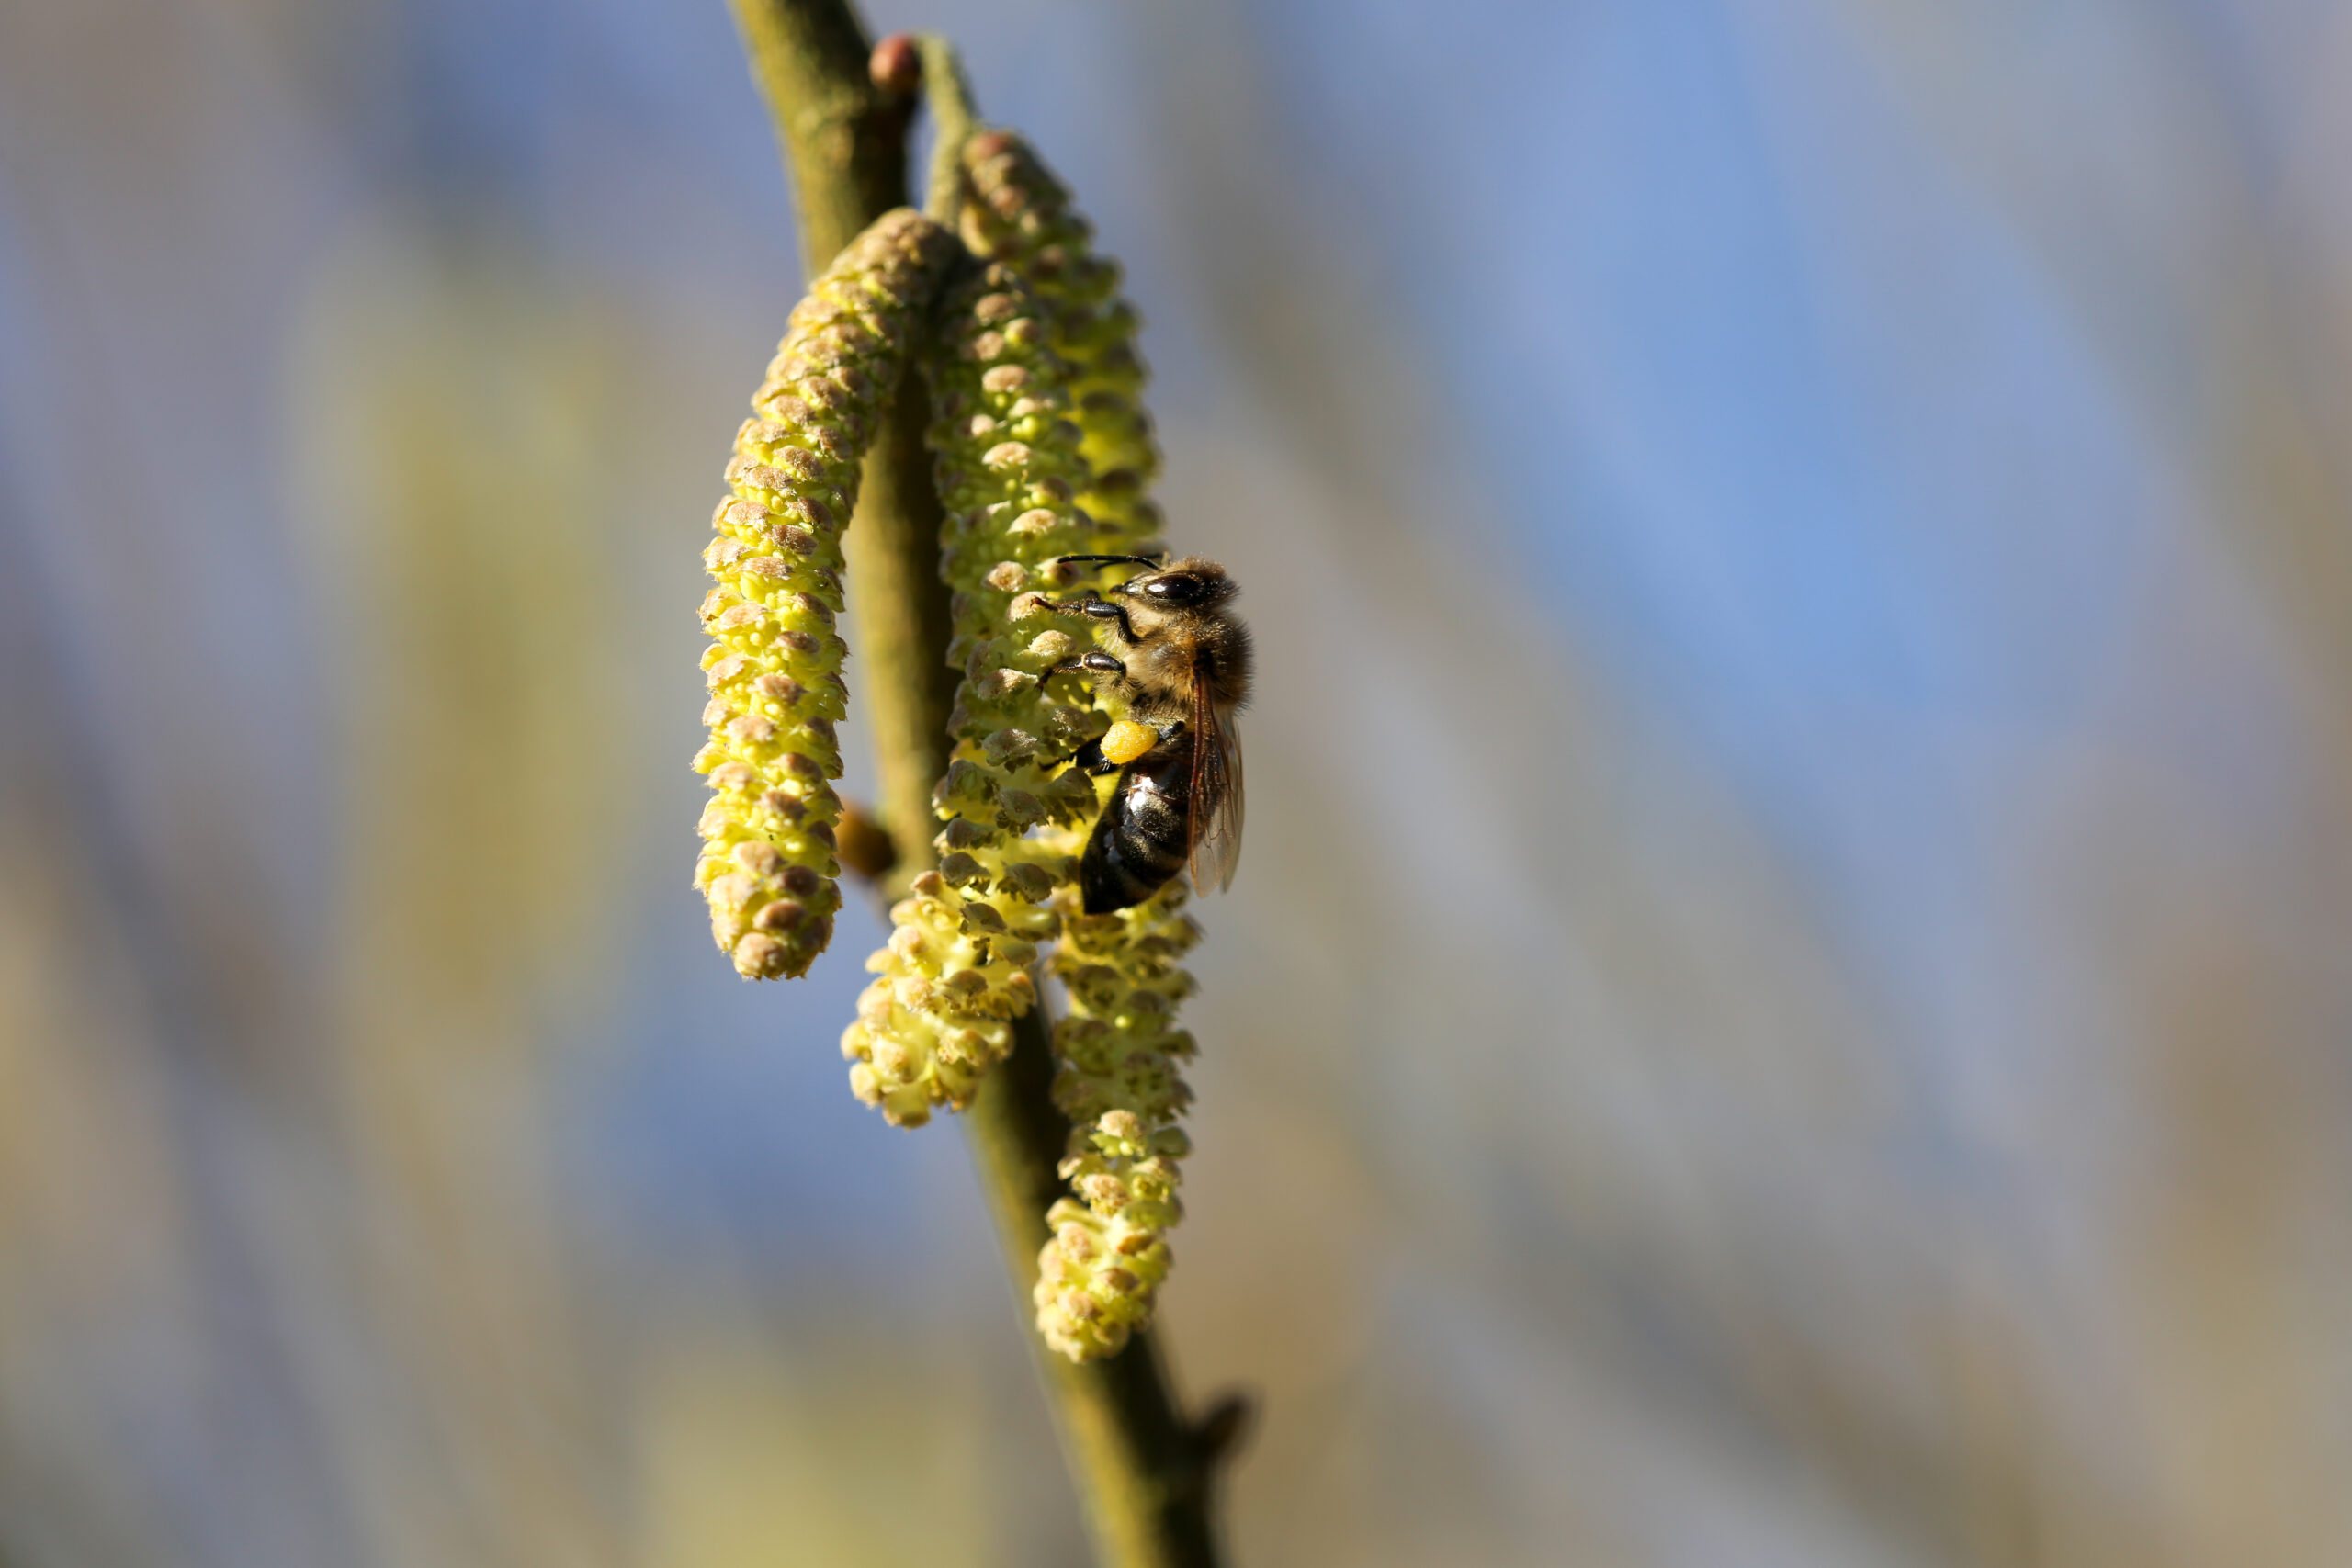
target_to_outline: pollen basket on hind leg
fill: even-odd
[[[1101,751],[1107,761],[1124,765],[1144,755],[1158,741],[1159,736],[1148,726],[1125,720],[1114,723],[1101,740]]]

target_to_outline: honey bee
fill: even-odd
[[[1093,649],[1054,669],[1094,676],[1099,693],[1125,707],[1126,718],[1074,755],[1072,763],[1095,777],[1119,770],[1118,786],[1090,837],[1079,864],[1083,908],[1088,914],[1107,913],[1142,903],[1184,867],[1201,893],[1229,886],[1239,851],[1244,801],[1240,748],[1232,716],[1249,695],[1252,663],[1250,634],[1229,608],[1238,587],[1220,565],[1204,558],[1081,555],[1058,558],[1064,563],[1140,564],[1151,569],[1098,595],[1047,604],[1057,612],[1096,619],[1110,650]]]

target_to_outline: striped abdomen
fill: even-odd
[[[1109,913],[1142,903],[1183,868],[1190,851],[1189,806],[1193,754],[1193,737],[1184,733],[1156,747],[1124,769],[1114,795],[1090,837],[1080,861],[1080,878],[1084,911],[1089,914]]]

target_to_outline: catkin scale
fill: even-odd
[[[737,438],[704,561],[714,584],[699,612],[713,643],[703,657],[710,738],[693,761],[713,792],[698,826],[704,840],[694,878],[709,903],[715,941],[743,976],[763,979],[800,976],[828,943],[840,898],[833,829],[842,807],[829,782],[842,773],[834,726],[845,713],[844,651],[834,625],[842,608],[841,534],[855,503],[862,461],[876,421],[903,370],[917,326],[959,249],[953,236],[909,209],[886,214],[844,249],[799,304]]]

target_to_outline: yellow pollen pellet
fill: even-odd
[[[1143,724],[1122,720],[1112,725],[1101,742],[1102,752],[1106,761],[1124,765],[1144,755],[1159,740],[1156,732]]]

